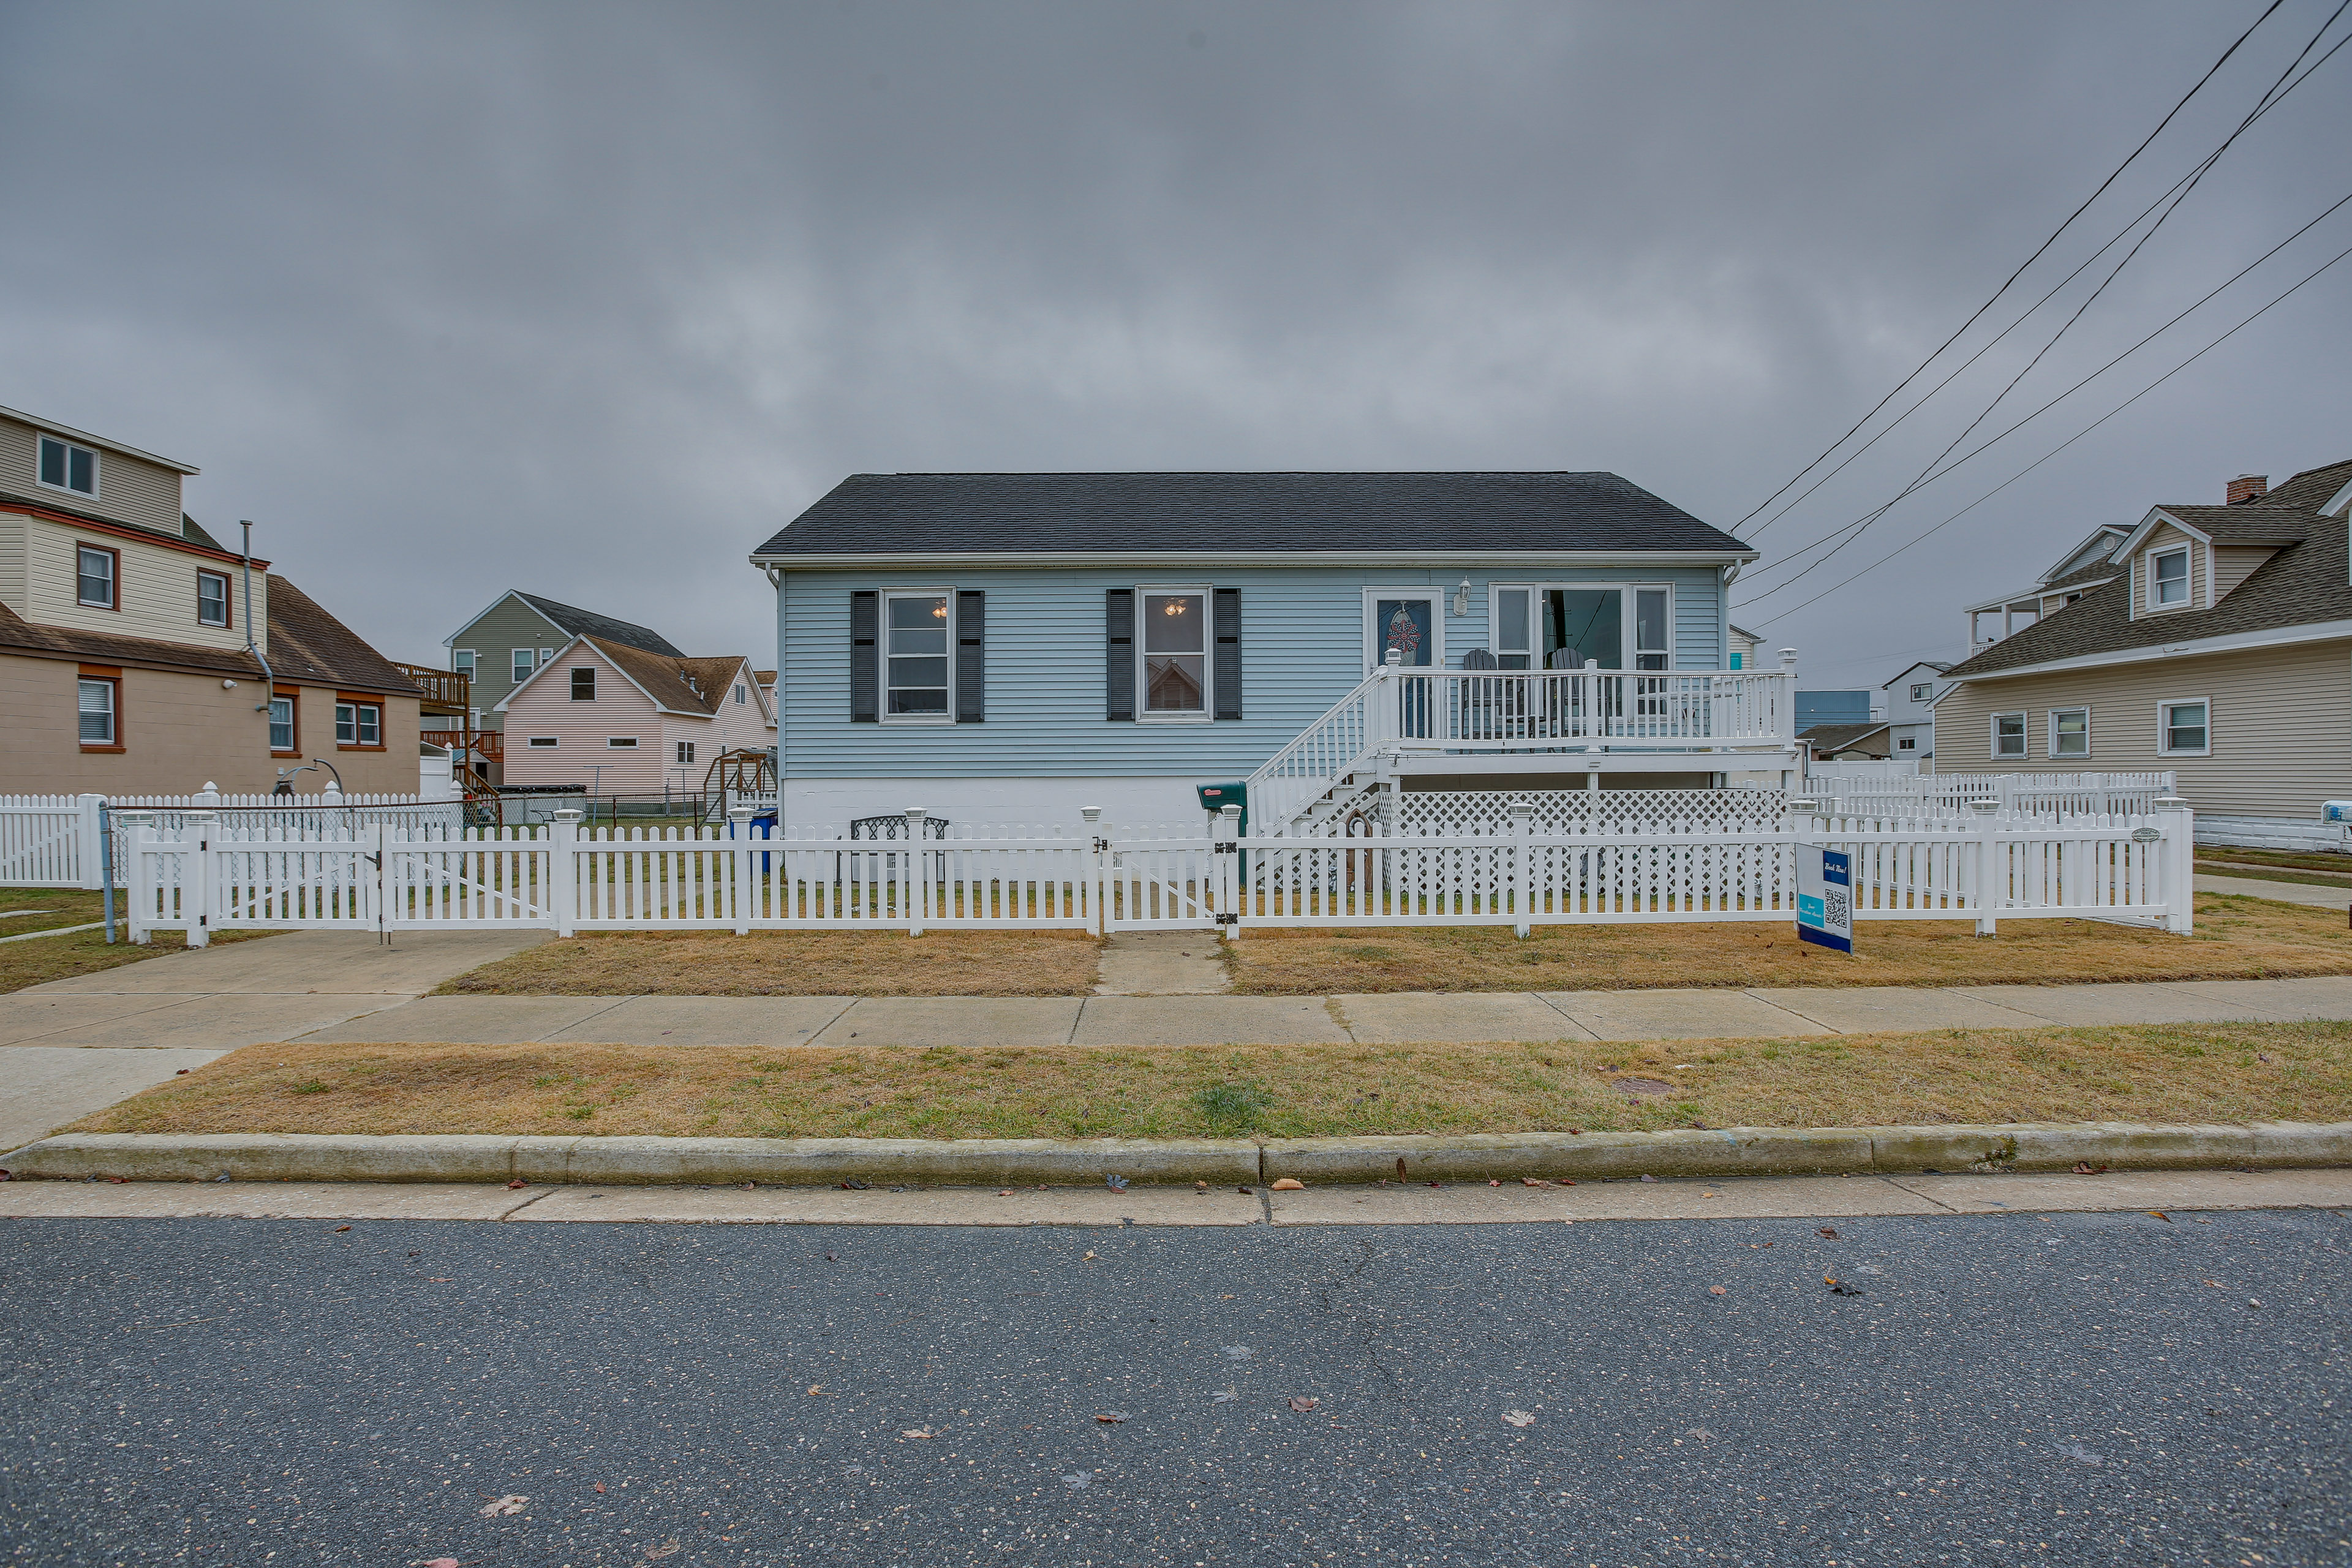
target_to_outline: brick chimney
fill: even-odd
[[[2233,505],[2263,497],[2267,492],[2267,476],[2246,474],[2238,477],[2230,481],[2227,488],[2227,504]]]

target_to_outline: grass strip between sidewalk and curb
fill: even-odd
[[[981,995],[1089,995],[1096,981],[1099,940],[1082,931],[933,931],[918,938],[898,931],[759,932],[746,936],[710,931],[671,933],[598,932],[551,941],[462,974],[442,984],[433,994],[614,995],[624,994],[751,996],[800,994],[877,996]]]
[[[99,1132],[618,1135],[783,1138],[1046,1139],[1348,1136],[1720,1128],[2102,1121],[2181,1123],[2352,1121],[2352,1022],[1975,1029],[1759,1040],[1149,1047],[785,1047],[318,1044],[250,1046],[75,1123],[73,1131]]]

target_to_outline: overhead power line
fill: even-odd
[[[1942,343],[1830,447],[1733,525],[1735,532],[1843,446],[1942,354],[2011,289],[2029,268],[2117,180],[2263,24],[2278,9],[2284,0],[2274,0],[2220,57],[2126,158],[2043,240],[2017,269]]]
[[[2352,247],[2347,247],[2126,400],[2017,473],[1907,542],[1894,549],[1864,568],[1807,599],[1756,624],[1759,627],[1775,624],[1845,586],[1941,531],[2127,409],[2310,282],[2352,255]]]

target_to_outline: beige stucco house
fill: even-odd
[[[1936,772],[2177,772],[2180,791],[2199,811],[2198,837],[2210,842],[2342,847],[2338,830],[2320,825],[2322,801],[2352,796],[2352,459],[2300,473],[2273,489],[2254,475],[2231,482],[2224,505],[2157,505],[2134,527],[2104,528],[2054,567],[2034,592],[2009,597],[2003,617],[2030,613],[2030,623],[1954,666],[1935,714]]]
[[[601,795],[692,795],[702,790],[719,757],[730,752],[771,750],[776,741],[772,691],[742,656],[703,658],[663,655],[597,636],[572,637],[527,677],[500,702],[505,739],[505,785],[509,788],[578,788]]]
[[[290,583],[220,544],[182,510],[182,482],[195,468],[29,415],[0,408],[0,794],[191,794],[211,782],[228,793],[268,792],[282,769],[321,756],[335,765],[348,792],[415,794],[419,787],[419,686]]]

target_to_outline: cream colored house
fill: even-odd
[[[1937,773],[2173,771],[2198,813],[2200,841],[2342,847],[2338,831],[2319,825],[2321,802],[2352,795],[2352,460],[2299,473],[2274,489],[2254,475],[2231,482],[2225,504],[2155,506],[2136,527],[2103,529],[2057,564],[2035,590],[2000,601],[2005,623],[2030,605],[2033,618],[1952,668],[1934,716]],[[1985,607],[1972,607],[1972,637]]]
[[[558,649],[500,702],[505,737],[505,785],[509,788],[579,788],[599,795],[675,795],[700,793],[719,757],[732,751],[769,751],[775,739],[772,694],[742,656],[703,658],[662,655],[599,637],[581,636]]]
[[[0,794],[181,794],[215,783],[226,793],[268,792],[282,769],[320,756],[334,763],[348,792],[415,794],[419,787],[419,687],[403,668],[389,662],[284,578],[222,546],[182,510],[182,482],[195,468],[30,415],[0,408]]]

